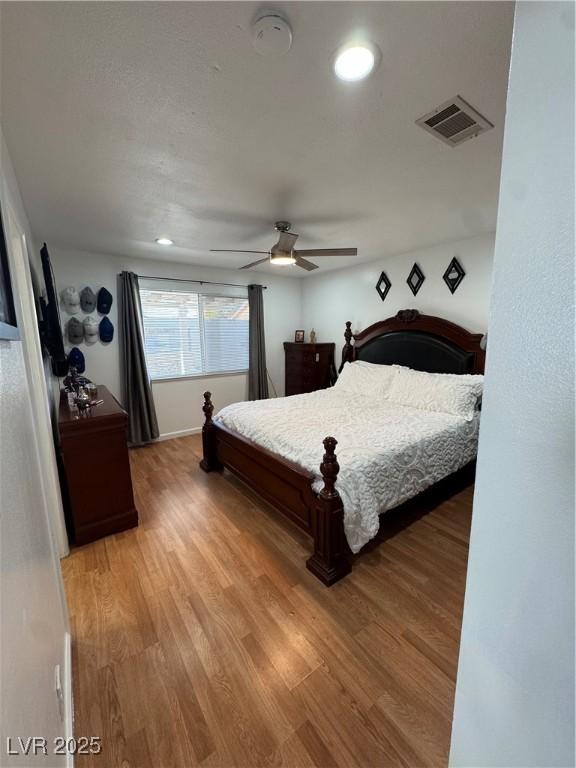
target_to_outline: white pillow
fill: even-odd
[[[353,364],[362,367],[364,367],[376,369],[380,369],[388,367],[399,367],[395,365],[378,364],[362,360],[356,360]]]
[[[371,364],[360,361],[346,363],[334,386],[341,391],[381,398],[387,398],[392,382],[398,374],[398,370],[395,366]]]
[[[442,412],[460,416],[469,422],[473,419],[483,389],[483,375],[434,374],[417,371],[407,368],[398,368],[398,374],[391,384],[388,395],[390,401],[423,410]]]
[[[482,387],[483,386],[484,376],[481,374],[462,374],[440,373],[430,373],[429,376],[445,378],[451,380],[455,380],[471,384],[478,384]]]
[[[467,382],[483,384],[484,378],[484,374],[467,374],[445,373],[433,373],[422,371],[416,371],[416,372],[425,374],[426,376],[435,377],[444,377]],[[408,366],[404,366],[397,364],[393,364],[394,367],[403,369],[404,370],[414,371],[416,369],[413,369]],[[370,363],[361,363],[364,365],[374,365]]]

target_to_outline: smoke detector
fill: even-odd
[[[261,17],[252,25],[252,39],[253,45],[257,52],[264,56],[280,56],[287,53],[290,49],[292,44],[292,31],[287,21],[278,15],[273,14],[269,14]]]

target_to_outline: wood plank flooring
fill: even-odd
[[[140,527],[74,550],[62,564],[72,624],[76,736],[100,735],[103,743],[102,755],[77,758],[77,766],[171,768],[196,766],[317,768],[446,766],[448,756],[473,490],[466,487],[447,501],[430,497],[425,515],[420,504],[386,515],[378,544],[357,558],[351,576],[327,590],[303,567],[312,543],[228,473],[206,475],[197,468],[201,447],[199,436],[190,436],[130,452]]]

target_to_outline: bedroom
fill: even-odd
[[[569,431],[573,357],[558,327],[571,327],[573,228],[573,5],[569,3],[287,3],[273,9],[252,3],[45,3],[0,3],[2,160],[3,290],[12,288],[14,309],[2,337],[2,633],[3,765],[176,765],[569,765],[573,747],[573,613],[569,588],[573,523],[568,512],[573,474],[573,431]],[[524,648],[521,639],[541,614],[559,652],[551,655],[544,625]],[[548,141],[546,109],[564,116],[555,143]],[[544,504],[557,511],[554,530],[536,513]],[[31,754],[33,736],[47,739],[49,754]],[[544,65],[536,67],[534,51],[545,47]],[[74,736],[57,755],[53,741]],[[543,703],[536,709],[530,691],[540,689]]]

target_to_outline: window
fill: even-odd
[[[246,371],[248,367],[248,299],[244,297],[197,293],[182,283],[168,280],[159,282],[141,280],[140,293],[144,324],[144,343],[148,372],[152,380]]]

